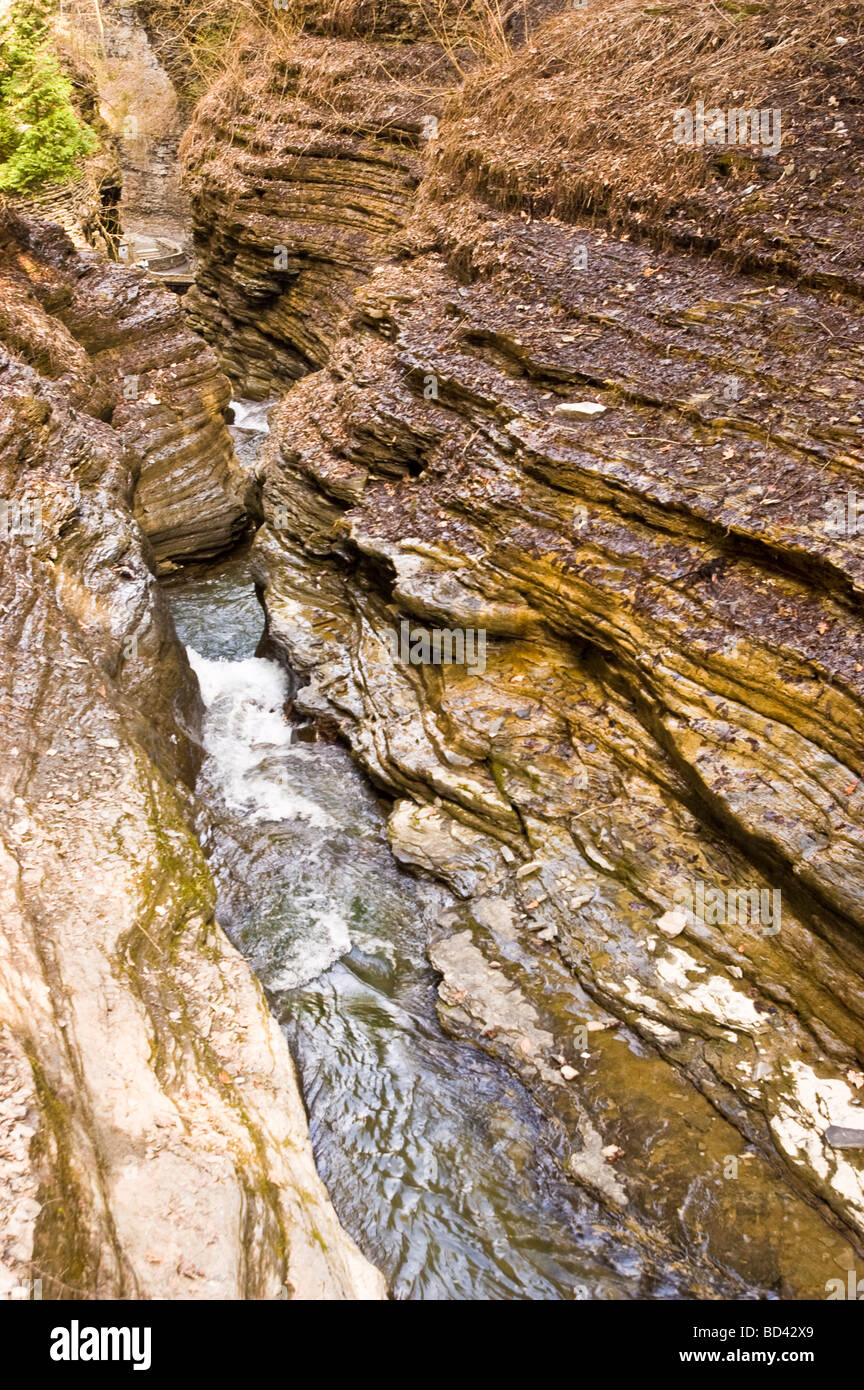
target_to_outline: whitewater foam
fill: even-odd
[[[234,415],[233,423],[236,428],[244,431],[265,434],[269,433],[267,418],[268,412],[278,402],[274,399],[263,401],[255,401],[244,399],[235,399],[230,402]]]
[[[286,673],[274,662],[257,656],[236,661],[206,659],[189,646],[187,650],[192,668],[197,675],[206,712],[202,739],[209,759],[205,771],[209,781],[217,787],[228,806],[255,820],[287,821],[301,819],[322,829],[334,825],[333,819],[320,805],[296,792],[291,785],[292,730],[283,713],[288,693]]]
[[[332,909],[327,911],[311,911],[310,916],[313,927],[312,932],[292,944],[278,971],[268,972],[266,978],[266,986],[272,990],[288,990],[303,986],[324,973],[338,960],[352,949],[352,942],[347,923],[339,912]]]

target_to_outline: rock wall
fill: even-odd
[[[352,295],[408,217],[420,175],[419,151],[452,66],[439,47],[429,43],[396,49],[308,36],[298,39],[295,52],[271,63],[261,53],[258,39],[239,55],[241,62],[201,102],[181,148],[191,192],[194,240],[199,262],[197,285],[186,298],[191,325],[214,345],[239,394],[261,400],[326,361]]]
[[[224,415],[231,390],[211,351],[187,328],[180,299],[168,292],[143,270],[112,265],[95,253],[78,253],[60,229],[9,217],[0,228],[3,288],[7,299],[1,312],[10,347],[55,381],[68,385],[74,403],[98,419],[109,420],[125,449],[135,480],[135,513],[160,563],[219,554],[235,541],[245,526],[245,479],[235,458]]]
[[[102,116],[113,136],[123,171],[123,186],[120,210],[124,225],[139,225],[144,218],[172,225],[184,222],[187,210],[180,185],[177,151],[187,115],[169,77],[150,43],[137,6],[110,2],[103,6],[104,46],[94,63]]]
[[[248,318],[267,325],[260,384],[325,363],[294,385],[273,415],[256,554],[274,641],[307,680],[297,705],[337,725],[375,781],[397,798],[390,830],[398,857],[447,878],[465,900],[433,949],[445,1024],[507,1058],[566,1129],[574,1176],[657,1230],[655,1159],[638,1150],[647,1096],[702,1094],[774,1176],[766,1184],[805,1203],[860,1251],[864,1240],[864,1178],[855,1152],[834,1146],[832,1127],[864,1129],[864,1084],[861,542],[855,526],[828,526],[862,476],[862,355],[853,213],[862,135],[853,122],[860,42],[826,26],[786,47],[786,67],[760,67],[760,106],[781,81],[796,208],[795,252],[777,245],[782,165],[759,150],[736,151],[731,176],[711,150],[676,150],[668,138],[634,200],[620,130],[604,125],[567,131],[567,111],[596,108],[590,61],[619,23],[626,48],[632,5],[556,20],[507,64],[482,70],[449,105],[412,202],[389,164],[386,217],[345,276],[330,271],[322,294],[294,299],[308,266],[329,260],[354,202],[328,172],[314,142],[330,138],[333,102],[315,103],[316,41],[301,37],[290,61],[290,109],[251,136],[240,111],[205,105],[188,144],[207,153],[192,162],[203,290],[195,314],[229,369]],[[653,64],[666,58],[672,107],[726,76],[717,59],[730,21],[671,5],[652,23]],[[486,633],[485,663],[440,666],[394,654],[393,635],[402,623]],[[701,883],[728,903],[783,903],[779,930],[757,912],[681,913],[680,891]],[[831,192],[832,275],[817,237],[807,237],[800,181]],[[850,137],[840,154],[851,183],[845,223],[835,160],[806,164],[810,145],[837,122]],[[263,263],[273,244],[297,248],[297,208],[303,209],[302,267],[285,295]],[[763,15],[736,29],[729,69],[775,46]],[[380,111],[376,129],[346,106],[341,137],[352,151],[390,143]],[[558,165],[591,136],[602,179],[558,179]],[[616,1052],[624,1038],[639,1038],[660,1070],[637,1085]],[[700,1217],[677,1210],[659,1221],[685,1249],[699,1249]],[[684,77],[668,59],[694,22],[694,69]],[[631,51],[622,100],[636,106],[644,74]],[[816,1290],[833,1274],[822,1248],[810,1272]],[[355,47],[329,42],[330,63],[357,62]],[[300,157],[294,119],[317,159]],[[522,82],[531,119],[518,116]],[[242,347],[258,352],[257,327]]]
[[[340,1227],[316,1172],[290,1053],[254,977],[213,919],[215,890],[193,831],[188,783],[197,761],[198,690],[148,562],[151,553],[131,510],[136,479],[152,470],[151,494],[196,487],[189,467],[219,435],[222,384],[209,353],[181,326],[167,297],[142,276],[74,256],[63,237],[9,220],[3,226],[0,423],[0,917],[0,1212],[0,1287],[5,1293],[23,1278],[41,1278],[45,1298],[379,1298],[385,1285]],[[170,415],[119,404],[116,382],[134,366],[146,374],[148,393],[164,381]],[[232,525],[200,508],[195,522],[203,549]],[[199,442],[192,451],[177,423],[182,408]],[[212,475],[229,464],[216,452],[209,462]]]

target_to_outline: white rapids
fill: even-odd
[[[200,775],[232,815],[251,822],[313,827],[322,832],[336,827],[336,822],[323,806],[297,789],[295,781],[313,755],[307,747],[293,743],[291,727],[283,714],[288,692],[286,674],[275,661],[254,657],[237,660],[206,659],[189,646],[186,652],[199,681],[205,711],[203,742],[206,758]],[[309,881],[292,885],[291,897],[295,930],[281,937],[280,947],[263,972],[268,988],[275,990],[293,989],[317,977],[353,948],[346,918]],[[315,850],[307,858],[308,867],[314,867]]]
[[[323,808],[291,787],[291,758],[305,752],[292,744],[292,730],[283,713],[288,694],[286,674],[275,662],[257,656],[235,661],[206,659],[188,647],[189,662],[197,675],[206,712],[203,734],[204,747],[211,765],[207,769],[208,781],[217,783],[227,806],[257,820],[304,820],[323,829],[334,824],[332,819]]]
[[[278,402],[274,399],[263,401],[255,401],[244,399],[235,399],[230,402],[234,415],[233,424],[237,429],[265,436],[269,431],[267,416],[269,411]]]

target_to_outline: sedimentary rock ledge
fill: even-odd
[[[226,388],[207,349],[187,331],[167,294],[141,275],[78,258],[54,232],[13,224],[5,227],[0,474],[6,536],[0,551],[0,916],[0,1107],[3,1222],[0,1268],[4,1293],[22,1278],[41,1278],[45,1298],[379,1298],[384,1282],[342,1231],[315,1169],[290,1053],[250,970],[214,921],[214,892],[207,864],[192,832],[188,780],[197,764],[198,691],[147,559],[153,557],[132,510],[136,480],[153,504],[162,553],[197,544],[204,554],[229,538],[243,511],[229,485],[236,473],[218,411]],[[176,528],[156,502],[202,486],[202,506]],[[135,368],[145,381],[144,404],[123,409],[113,392],[119,378]]]
[[[255,542],[272,638],[307,680],[298,707],[336,724],[376,783],[400,798],[391,817],[392,847],[403,860],[444,876],[467,901],[463,915],[446,923],[431,958],[442,973],[442,1017],[453,1028],[506,1055],[571,1133],[576,1177],[597,1187],[587,1134],[598,1118],[571,1097],[583,1093],[604,1049],[573,1050],[574,1001],[583,989],[688,1087],[695,1088],[804,1202],[858,1246],[864,1237],[864,1187],[858,1162],[826,1140],[828,1125],[862,1116],[861,540],[854,528],[827,524],[861,475],[862,323],[854,251],[840,208],[831,203],[832,273],[800,229],[801,201],[783,253],[772,253],[779,166],[753,150],[737,155],[721,196],[711,150],[651,166],[653,202],[594,198],[567,183],[568,198],[544,200],[540,174],[572,134],[539,117],[508,143],[497,123],[499,82],[521,83],[543,66],[541,42],[470,80],[446,110],[408,217],[403,189],[386,190],[389,239],[379,203],[364,205],[364,262],[339,322],[304,298],[304,325],[281,312],[267,322],[286,372],[290,358],[315,366],[323,355],[307,349],[325,325],[329,357],[291,389],[271,418],[272,439],[262,472],[265,526]],[[253,283],[237,247],[298,243],[293,217],[272,214],[308,198],[309,176],[331,185],[320,144],[331,126],[327,102],[303,101],[308,158],[271,165],[264,150],[294,139],[292,116],[245,136],[242,116],[229,137],[209,111],[189,140],[209,151],[193,163],[205,284],[207,333],[225,355]],[[808,149],[818,130],[802,104],[825,100],[824,121],[845,141],[847,107],[827,102],[850,54],[813,61],[807,44],[795,42],[765,70],[782,75],[789,144]],[[696,881],[734,895],[738,888],[781,896],[782,929],[674,914],[675,891]],[[484,667],[412,665],[393,650],[399,622],[484,632]],[[587,58],[626,7],[555,21],[553,95],[595,75]],[[307,265],[330,256],[337,229],[322,214],[305,231],[280,304],[301,292]],[[641,1184],[641,1155],[622,1156],[604,1191],[613,1206]],[[477,955],[498,968],[522,1002],[510,1021]],[[758,17],[735,33],[735,53],[772,47]],[[723,43],[723,18],[706,21],[695,55]],[[343,139],[368,142],[368,126],[345,108]],[[214,203],[231,187],[230,254]],[[676,20],[651,21],[652,44],[674,44]],[[810,184],[837,178],[837,161],[823,161]],[[310,42],[298,39],[295,62],[311,72]],[[547,995],[550,971],[564,971],[553,1009]],[[560,1057],[582,1086],[562,1085]],[[614,170],[615,140],[597,153]],[[757,207],[746,191],[756,179],[764,200]],[[615,1096],[624,1117],[639,1099]]]
[[[135,482],[135,513],[160,562],[218,554],[237,540],[245,523],[245,481],[234,455],[224,416],[231,388],[208,347],[187,328],[179,297],[168,293],[145,270],[112,265],[96,253],[78,253],[60,229],[6,215],[0,233],[4,300],[2,328],[9,348],[51,380],[66,387],[77,409],[99,420],[109,420],[124,448]]]

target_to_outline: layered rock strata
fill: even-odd
[[[194,237],[199,266],[197,284],[186,299],[191,325],[215,346],[240,395],[263,399],[326,361],[352,294],[407,219],[420,175],[422,151],[435,134],[443,84],[455,76],[452,64],[439,47],[428,42],[404,48],[302,37],[286,57],[262,58],[258,41],[240,54],[240,64],[202,100],[181,148],[191,192]]]
[[[215,439],[221,383],[210,356],[173,317],[144,277],[73,257],[65,241],[38,230],[5,227],[0,410],[0,781],[0,1211],[0,1284],[5,1295],[23,1280],[41,1279],[43,1298],[378,1298],[384,1283],[341,1229],[316,1172],[291,1057],[257,983],[214,919],[214,887],[192,829],[188,782],[197,763],[198,690],[148,562],[151,552],[131,511],[142,446],[167,488],[187,486],[193,454],[179,424],[180,405],[198,402],[185,421],[194,440]],[[154,396],[164,382],[167,398],[123,411],[113,384],[132,367],[140,368]]]
[[[246,524],[245,479],[235,457],[224,414],[231,388],[209,348],[187,328],[181,302],[142,269],[114,266],[95,253],[76,252],[60,229],[9,217],[0,226],[0,278],[3,288],[2,329],[11,350],[69,391],[72,404],[99,420],[108,420],[123,445],[135,480],[135,513],[160,563],[218,554],[236,540]]]
[[[837,1129],[864,1130],[861,541],[857,523],[864,389],[857,210],[862,142],[856,113],[861,47],[853,6],[832,3],[814,26],[796,0],[777,34],[765,14],[698,14],[677,3],[649,13],[620,1],[553,21],[507,60],[483,65],[443,107],[440,139],[425,143],[425,163],[381,182],[373,150],[392,150],[385,110],[338,106],[340,152],[352,170],[364,159],[364,241],[347,274],[334,266],[357,195],[330,163],[335,103],[320,76],[321,40],[301,37],[268,66],[287,96],[263,128],[231,86],[203,108],[188,140],[203,276],[195,314],[230,372],[259,394],[314,366],[271,415],[272,438],[260,472],[265,522],[254,549],[273,641],[306,682],[295,704],[342,733],[373,780],[395,798],[390,841],[401,860],[446,878],[464,901],[432,947],[445,1026],[506,1058],[560,1123],[569,1171],[654,1244],[671,1244],[701,1279],[713,1270],[794,1296],[822,1296],[826,1281],[864,1249],[864,1172],[858,1151],[834,1145]],[[786,152],[674,145],[673,110],[695,104],[781,110]],[[424,653],[420,629],[485,634],[484,659],[441,666]],[[330,72],[380,62],[377,46],[328,41]],[[295,256],[284,291],[266,264],[275,245]],[[398,639],[403,621],[418,638],[415,660]]]

